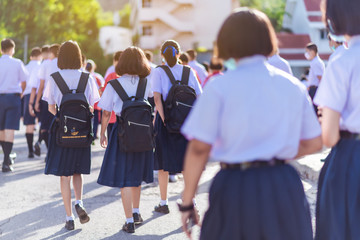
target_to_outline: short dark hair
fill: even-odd
[[[80,69],[82,65],[82,57],[80,48],[76,41],[69,40],[71,41],[67,41],[62,44],[59,50],[58,59],[58,65],[59,69]]]
[[[209,73],[209,63],[205,61],[201,63],[204,67],[207,73],[208,71]]]
[[[7,52],[9,50],[13,48],[15,48],[15,42],[11,39],[6,38],[2,40],[1,43],[1,49],[3,52]]]
[[[147,50],[144,51],[146,57],[148,60],[148,61],[152,62],[153,58],[153,53],[151,51]]]
[[[113,57],[113,61],[119,61],[120,58],[123,52],[124,51],[118,51],[114,53]]]
[[[184,52],[183,51],[180,55],[179,59],[180,59],[182,63],[188,63],[189,61],[189,57],[188,53]]]
[[[60,45],[58,44],[52,44],[49,48],[49,52],[50,52],[56,57],[58,57],[59,49],[60,49]]]
[[[218,52],[220,58],[225,59],[229,59],[231,58],[238,59],[255,55],[271,56],[277,48],[277,38],[273,27],[268,17],[262,12],[254,9],[244,8],[238,8],[224,22],[218,34],[217,40]]]
[[[50,50],[50,46],[48,45],[44,45],[43,47],[42,45],[41,52],[44,53],[48,53]]]
[[[306,49],[308,49],[315,52],[317,54],[318,53],[318,49],[317,45],[313,43],[310,43],[306,45]]]
[[[215,58],[211,59],[210,64],[210,66],[209,66],[211,70],[217,70],[219,71],[223,69],[223,65],[221,61],[218,59],[213,59]]]
[[[115,68],[117,74],[121,76],[126,74],[133,75],[137,75],[141,77],[145,77],[149,75],[151,71],[150,65],[148,62],[144,53],[140,48],[136,47],[133,46],[128,48],[122,53],[118,62]]]
[[[30,56],[33,57],[37,57],[41,55],[41,49],[38,47],[34,47],[31,51],[31,52]]]
[[[338,35],[347,35],[352,36],[360,34],[360,24],[359,26],[360,18],[360,13],[359,15],[360,7],[360,2],[357,0],[349,0],[345,1],[331,0],[327,0],[325,4],[326,4],[325,11],[325,23],[327,27],[333,34]]]
[[[93,69],[94,68],[93,61],[87,61],[85,69],[86,71],[91,72]]]
[[[188,50],[186,51],[190,58],[191,60],[192,58],[192,60],[197,58],[197,52],[193,49]]]
[[[174,40],[168,40],[164,42],[161,48],[161,53],[164,57],[167,63],[170,67],[173,67],[178,61],[177,57],[176,55],[180,53],[180,47],[179,43]]]

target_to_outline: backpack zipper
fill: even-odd
[[[65,117],[65,123],[67,119],[70,119],[81,122],[86,123],[86,121],[81,119],[75,118],[70,116],[66,116],[65,114],[64,119]]]
[[[144,127],[148,127],[148,128],[151,126],[144,124],[137,123],[129,121],[128,122],[129,127],[131,124]]]
[[[176,104],[177,106],[180,105],[187,107],[192,108],[193,106],[180,102],[176,101]]]

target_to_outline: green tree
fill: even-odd
[[[282,30],[282,27],[283,17],[285,13],[286,0],[239,0],[241,5],[241,6],[245,6],[253,8],[255,8],[264,12],[270,19],[276,31],[278,31]]]

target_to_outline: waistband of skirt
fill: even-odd
[[[267,167],[271,167],[275,166],[284,165],[286,164],[286,161],[280,159],[274,158],[270,160],[259,160],[247,162],[231,164],[222,162],[220,164],[221,169],[224,170],[241,170],[243,171],[252,168]]]
[[[20,97],[22,95],[19,93],[0,93],[0,96],[16,96]]]
[[[340,137],[343,139],[349,139],[360,140],[360,134],[358,133],[354,133],[347,131],[340,131]]]

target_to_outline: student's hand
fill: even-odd
[[[194,209],[193,210],[184,212],[181,212],[182,229],[186,234],[189,239],[192,239],[191,233],[193,225],[199,225],[199,216],[196,211],[198,210]]]
[[[36,102],[35,105],[35,110],[36,112],[40,112],[40,106],[39,102]]]
[[[29,114],[33,117],[35,117],[36,116],[35,112],[33,108],[33,105],[31,104],[29,104]]]
[[[105,134],[101,134],[100,139],[100,141],[101,147],[106,148],[108,144],[107,137],[106,138]]]

